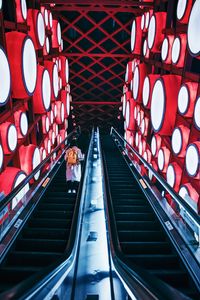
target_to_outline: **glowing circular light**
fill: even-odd
[[[68,93],[67,94],[66,105],[67,115],[71,114],[70,113],[70,97]]]
[[[146,76],[144,81],[143,88],[142,96],[143,100],[143,105],[146,107],[148,105],[150,93],[150,81],[148,76]]]
[[[48,37],[47,36],[45,41],[46,51],[48,55],[50,51],[50,42]]]
[[[172,187],[174,187],[176,178],[175,177],[175,172],[174,168],[172,164],[170,164],[167,169],[167,173],[166,176],[168,184]]]
[[[17,143],[17,132],[16,128],[13,124],[9,126],[8,133],[8,146],[11,152],[12,150],[12,152],[16,149]]]
[[[28,121],[27,116],[25,112],[23,112],[21,113],[20,124],[20,129],[23,136],[25,136],[27,134],[28,130]]]
[[[157,149],[156,137],[154,136],[153,135],[151,142],[151,151],[154,157],[156,155]]]
[[[143,56],[146,56],[148,49],[147,45],[147,41],[145,38],[143,45]]]
[[[141,18],[141,30],[144,30],[145,26],[145,15],[143,14]]]
[[[145,22],[145,28],[147,29],[149,25],[150,17],[150,12],[148,12],[146,13]]]
[[[192,176],[196,176],[197,172],[198,174],[199,166],[199,152],[197,147],[196,144],[190,144],[187,149],[186,154],[186,169],[189,175]]]
[[[180,152],[182,147],[182,134],[179,128],[175,128],[172,135],[172,147],[173,151],[177,156]]]
[[[169,43],[167,38],[166,37],[163,41],[161,51],[161,57],[164,62],[167,58],[169,49]]]
[[[2,147],[0,143],[0,171],[2,169],[4,158],[3,148]]]
[[[53,89],[55,97],[56,98],[58,97],[59,85],[59,79],[58,72],[58,68],[56,64],[54,64],[53,71]]]
[[[45,128],[47,134],[49,132],[50,124],[48,116],[46,116],[45,123]]]
[[[165,96],[164,89],[162,83],[160,79],[158,79],[155,84],[153,88],[151,106],[151,119],[152,125],[155,131],[159,131],[159,130],[161,127],[163,122],[163,118],[165,110]]]
[[[156,28],[156,20],[154,15],[153,14],[150,20],[148,32],[148,39],[147,37],[148,43],[148,47],[150,50],[153,46],[155,38]]]
[[[196,126],[200,131],[200,97],[198,97],[198,98],[195,105],[194,114],[194,121]]]
[[[28,191],[29,189],[29,184],[26,184],[17,194],[13,199],[12,202],[12,209],[14,209],[14,208],[24,196]],[[24,172],[20,171],[16,177],[15,182],[13,188],[13,189],[19,185],[26,177],[26,174]]]
[[[179,194],[184,200],[186,196],[189,196],[189,193],[186,187],[184,185],[182,186],[181,187],[179,191]]]
[[[135,139],[135,144],[137,148],[139,144],[139,136],[138,132],[136,132]]]
[[[26,0],[21,0],[21,7],[22,15],[25,21],[27,18],[27,9]]]
[[[190,51],[192,55],[196,56],[199,55],[200,51],[200,39],[196,38],[199,36],[200,20],[200,0],[196,0],[193,5],[190,15],[189,20],[187,34],[188,46]]]
[[[45,25],[48,26],[49,22],[48,13],[47,9],[44,10],[44,15]]]
[[[162,171],[164,168],[165,160],[164,153],[163,149],[160,149],[158,153],[158,166],[160,171]]]
[[[32,160],[33,170],[40,164],[41,160],[40,152],[38,147],[36,147],[34,151]],[[38,179],[40,175],[40,171],[39,171],[34,175],[34,179],[36,180]]]
[[[179,91],[178,98],[178,109],[181,114],[185,114],[187,111],[189,104],[189,95],[188,88],[184,85],[182,85]]]
[[[176,37],[173,43],[172,50],[172,61],[175,65],[178,61],[180,56],[181,46],[180,38],[178,37]]]
[[[179,0],[177,6],[177,10],[176,12],[178,21],[179,19],[180,21],[183,17],[184,16],[187,5],[187,0]]]
[[[136,66],[134,74],[133,83],[133,95],[134,99],[137,99],[139,87],[139,68],[140,67]]]
[[[59,47],[61,44],[61,27],[59,22],[58,21],[57,28],[57,35]]]
[[[65,64],[65,68],[66,80],[67,84],[69,81],[69,66],[68,59],[66,59]]]
[[[48,70],[45,69],[44,74],[43,72],[42,85],[42,93],[43,103],[46,111],[47,110],[50,108],[51,100],[51,85],[50,78]]]
[[[49,12],[49,24],[51,29],[53,25],[53,19],[52,14],[53,13]]]
[[[26,38],[25,41],[22,56],[22,61],[24,82],[29,94],[32,94],[34,91],[36,86],[37,72],[37,62],[35,50],[32,40],[30,38]]]
[[[48,155],[51,151],[51,143],[50,139],[48,139],[47,148]]]
[[[126,119],[125,117],[126,121],[126,127],[128,128],[129,127],[130,117],[130,105],[129,100],[126,105]]]
[[[8,100],[9,94],[10,94],[11,80],[10,70],[8,60],[4,51],[0,46],[0,106],[5,104]]]
[[[37,33],[38,39],[40,46],[44,46],[45,40],[45,28],[44,19],[41,13],[39,11],[37,19]]]
[[[62,102],[61,107],[61,121],[63,124],[64,120],[64,104]]]
[[[131,32],[131,51],[133,51],[135,47],[136,37],[136,22],[137,21],[133,20]]]
[[[2,9],[2,1],[4,0],[0,0],[0,9]]]

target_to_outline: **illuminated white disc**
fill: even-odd
[[[8,144],[9,150],[13,152],[16,148],[17,144],[17,132],[16,128],[12,123],[9,127],[8,132]]]
[[[164,168],[165,161],[164,154],[163,150],[161,148],[158,153],[158,165],[160,171],[161,169],[161,172]]]
[[[130,83],[130,90],[133,91],[133,78]]]
[[[136,105],[135,107],[134,110],[134,119],[137,119],[138,110]]]
[[[49,24],[51,29],[53,25],[53,21],[52,14],[53,13],[49,12]]]
[[[136,66],[133,79],[133,95],[134,99],[137,99],[138,95],[139,85],[139,68],[140,67]]]
[[[174,187],[175,183],[175,172],[174,168],[172,164],[170,164],[167,169],[167,173],[166,176],[168,184],[172,187]]]
[[[143,45],[143,56],[146,56],[147,52],[147,41],[145,38]]]
[[[47,147],[48,155],[51,151],[51,143],[50,139],[48,139]]]
[[[123,99],[122,108],[123,116],[125,116],[126,104],[126,94],[123,95]],[[67,95],[69,95],[68,93]]]
[[[46,116],[45,123],[45,130],[47,134],[49,132],[50,124],[48,116]]]
[[[42,81],[42,96],[44,107],[46,111],[50,108],[51,100],[51,85],[49,73],[47,69],[45,69],[43,74]]]
[[[3,165],[3,162],[4,158],[3,149],[1,145],[0,143],[0,171]]]
[[[66,105],[67,115],[71,114],[70,113],[70,97],[68,93],[67,92]]]
[[[143,155],[143,157],[147,162],[148,159],[146,150]]]
[[[29,94],[32,95],[35,89],[37,77],[37,62],[35,50],[34,45],[31,39],[29,37],[27,38],[26,39],[24,45],[22,57],[23,74],[24,82],[25,86]]]
[[[61,107],[61,121],[63,124],[64,120],[64,104],[62,102]]]
[[[66,81],[68,84],[69,80],[69,65],[68,60],[67,58],[65,64],[65,69]]]
[[[45,28],[44,19],[41,13],[39,11],[37,19],[37,34],[40,46],[42,46],[43,48],[45,41]]]
[[[190,176],[195,176],[197,174],[199,167],[199,156],[198,149],[194,144],[190,144],[188,148],[187,147],[186,156],[186,167],[187,171]]]
[[[57,137],[58,133],[58,125],[56,124],[55,123],[53,129]]]
[[[57,105],[55,103],[54,108],[54,116],[56,119],[57,115]]]
[[[145,26],[145,15],[143,14],[141,18],[141,30],[143,30]]]
[[[150,180],[154,179],[153,178],[153,174],[151,170],[148,170],[148,175]],[[150,163],[151,168],[152,166],[152,164]]]
[[[200,131],[200,97],[199,97],[196,102],[194,112],[194,120],[195,124],[198,128]]]
[[[131,51],[133,51],[135,47],[136,35],[136,22],[137,21],[133,20],[131,32]]]
[[[126,107],[126,119],[125,117],[126,121],[126,127],[128,128],[129,127],[130,119],[130,104],[128,100]]]
[[[57,36],[59,47],[61,44],[61,27],[59,22],[58,21],[57,28]]]
[[[185,201],[186,199],[185,200],[186,196],[190,196],[189,195],[187,188],[183,185],[182,185],[179,191],[179,194]]]
[[[42,154],[42,160],[44,160],[46,158],[47,154],[45,149],[43,149]]]
[[[54,118],[54,113],[51,109],[50,116],[51,124],[53,124]]]
[[[180,57],[181,45],[180,38],[178,37],[177,36],[174,40],[172,48],[172,61],[175,65],[177,63]]]
[[[40,164],[41,160],[40,152],[38,147],[36,147],[33,154],[32,162],[33,170]],[[38,179],[40,175],[40,171],[39,171],[34,175],[34,179],[36,180]]]
[[[135,139],[135,143],[138,148],[139,140],[139,135],[136,131]]]
[[[28,130],[28,121],[27,116],[25,112],[22,112],[20,118],[20,130],[22,135],[25,136],[27,134]]]
[[[143,135],[145,132],[145,120],[144,118],[141,122],[141,131]]]
[[[187,34],[188,45],[190,50],[193,55],[199,55],[200,49],[200,39],[198,38],[199,34],[200,22],[200,0],[196,0],[193,5],[190,15],[189,20]]]
[[[26,0],[21,0],[21,9],[22,15],[25,21],[27,18],[27,9]]]
[[[8,60],[4,51],[1,47],[0,50],[0,106],[6,103],[8,99],[9,93],[10,95],[11,79],[10,70]]]
[[[148,39],[147,37],[148,43],[148,48],[151,49],[152,49],[154,42],[156,30],[156,20],[154,15],[153,14],[150,20],[148,32]]]
[[[188,88],[184,85],[182,85],[179,91],[178,98],[178,109],[181,114],[185,114],[187,111],[189,104],[189,93]]]
[[[166,60],[168,55],[169,47],[168,39],[166,37],[163,41],[161,51],[161,57],[164,62]]]
[[[29,189],[29,184],[26,184],[17,194],[13,199],[12,202],[12,209],[14,209],[14,208],[24,196],[28,191]],[[20,171],[16,177],[15,182],[13,189],[19,185],[26,177],[26,174],[22,171]]]
[[[145,28],[147,29],[149,25],[150,17],[150,13],[148,12],[146,13],[145,24]]]
[[[158,79],[154,85],[152,94],[151,109],[151,120],[153,128],[155,131],[159,131],[162,125],[164,117],[165,109],[165,97],[164,88],[162,83],[160,79]]]
[[[137,117],[137,125],[140,126],[141,121],[141,117],[140,112],[138,112]]]
[[[178,0],[177,9],[176,13],[177,15],[177,19],[180,20],[182,19],[185,13],[185,12],[187,5],[187,0]]]
[[[175,128],[172,135],[172,142],[171,140],[173,152],[177,155],[180,153],[182,146],[182,137],[181,130],[179,128]]]
[[[142,95],[143,101],[143,105],[146,107],[148,105],[150,93],[150,81],[148,76],[146,76],[143,84],[143,91]]]
[[[55,97],[56,99],[58,95],[59,85],[59,79],[58,72],[58,68],[56,64],[54,64],[53,69],[53,88]]]
[[[46,8],[44,11],[44,15],[45,25],[48,26],[49,22],[48,16],[48,12]]]
[[[53,130],[52,135],[52,141],[51,139],[53,145],[55,142],[55,132]]]
[[[0,9],[2,9],[2,1],[4,0],[0,0]]]
[[[155,136],[153,136],[151,142],[151,151],[154,157],[156,155],[157,147],[156,139]]]
[[[128,62],[126,66],[125,78],[125,82],[129,81],[128,80],[128,68],[129,70],[128,66]]]
[[[48,55],[50,51],[50,42],[48,37],[47,36],[45,41],[46,45],[46,51]]]
[[[142,155],[143,149],[143,145],[142,140],[139,145],[139,154]]]

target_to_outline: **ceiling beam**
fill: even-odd
[[[106,101],[99,101],[93,100],[95,101],[73,101],[72,100],[71,105],[77,106],[75,105],[114,105],[121,106],[122,104],[122,102]]]
[[[83,4],[83,0],[68,0],[67,3],[67,4],[72,5],[74,4],[79,5],[95,5],[93,4],[99,5],[99,4],[103,5],[116,6],[116,5],[123,6],[137,6],[135,7],[144,6],[153,6],[153,1],[151,2],[142,1],[130,0],[100,0],[102,1],[96,0],[84,0],[84,2]],[[41,0],[40,3],[43,4],[66,4],[66,0]]]
[[[82,6],[82,7],[74,5],[72,6],[70,6],[66,4],[67,5],[64,5],[52,7],[52,11],[59,11],[57,12],[66,11],[72,11],[97,12],[102,12],[102,11],[106,12],[108,11],[117,13],[118,12],[123,13],[127,13],[140,14],[145,10],[139,9],[141,8],[116,7],[98,6]]]
[[[66,57],[95,57],[108,58],[106,57],[111,58],[129,58],[131,57],[131,53],[129,54],[122,54],[106,53],[90,53],[86,52],[74,53],[66,53],[68,52],[64,53]]]

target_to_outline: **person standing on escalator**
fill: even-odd
[[[79,148],[78,148],[76,139],[73,139],[70,145],[70,148],[68,148],[65,155],[66,165],[66,179],[67,183],[68,193],[74,193],[74,195],[77,191],[78,187],[81,177],[81,162],[84,158],[84,156]]]

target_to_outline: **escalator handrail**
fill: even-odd
[[[35,299],[38,297],[35,295],[47,286],[47,284],[57,276],[60,277],[65,273],[69,274],[68,273],[68,269],[69,271],[73,262],[76,258],[77,252],[77,244],[79,239],[81,222],[81,218],[77,218],[82,215],[81,209],[79,209],[79,205],[81,200],[82,190],[85,178],[87,178],[88,169],[87,166],[88,158],[88,154],[90,151],[91,144],[90,144],[84,161],[82,174],[85,174],[81,178],[81,182],[80,182],[77,194],[77,199],[72,220],[72,224],[70,232],[70,238],[67,246],[67,250],[65,254],[54,264],[50,266],[45,268],[40,274],[37,273],[32,276],[23,282],[18,284],[17,286],[8,291],[6,291],[0,295],[0,300],[17,299]]]
[[[2,200],[0,204],[0,212],[8,205],[19,192],[26,184],[30,182],[30,181],[38,171],[40,171],[51,158],[55,152],[59,150],[74,134],[80,134],[80,127],[77,127],[58,145],[57,145],[55,149],[53,149],[51,153],[33,170],[30,174],[26,176],[24,180],[12,190],[12,192],[5,196]]]
[[[162,300],[180,299],[180,294],[182,300],[187,300],[189,298],[175,289],[168,285],[164,282],[151,275],[147,274],[143,269],[137,266],[134,266],[134,269],[129,268],[121,250],[117,232],[117,226],[116,221],[114,217],[114,208],[112,202],[112,198],[110,189],[109,182],[108,172],[105,159],[105,155],[101,149],[103,164],[103,175],[104,181],[105,195],[106,217],[108,221],[108,231],[112,260],[115,267],[120,274],[122,271],[122,277],[124,278],[127,285],[129,289],[134,295],[135,291],[135,285],[137,285],[137,289],[138,291],[142,290],[146,292],[146,296],[150,298],[147,299],[164,299]]]
[[[125,143],[129,146],[130,149],[145,166],[155,177],[166,191],[172,196],[175,201],[183,207],[192,218],[199,227],[200,225],[200,216],[185,202],[184,201],[180,195],[174,191],[174,190],[160,174],[154,170],[154,169],[136,150],[131,146],[129,142],[128,142],[119,134],[115,128],[111,127],[111,134],[112,136],[113,132]]]

